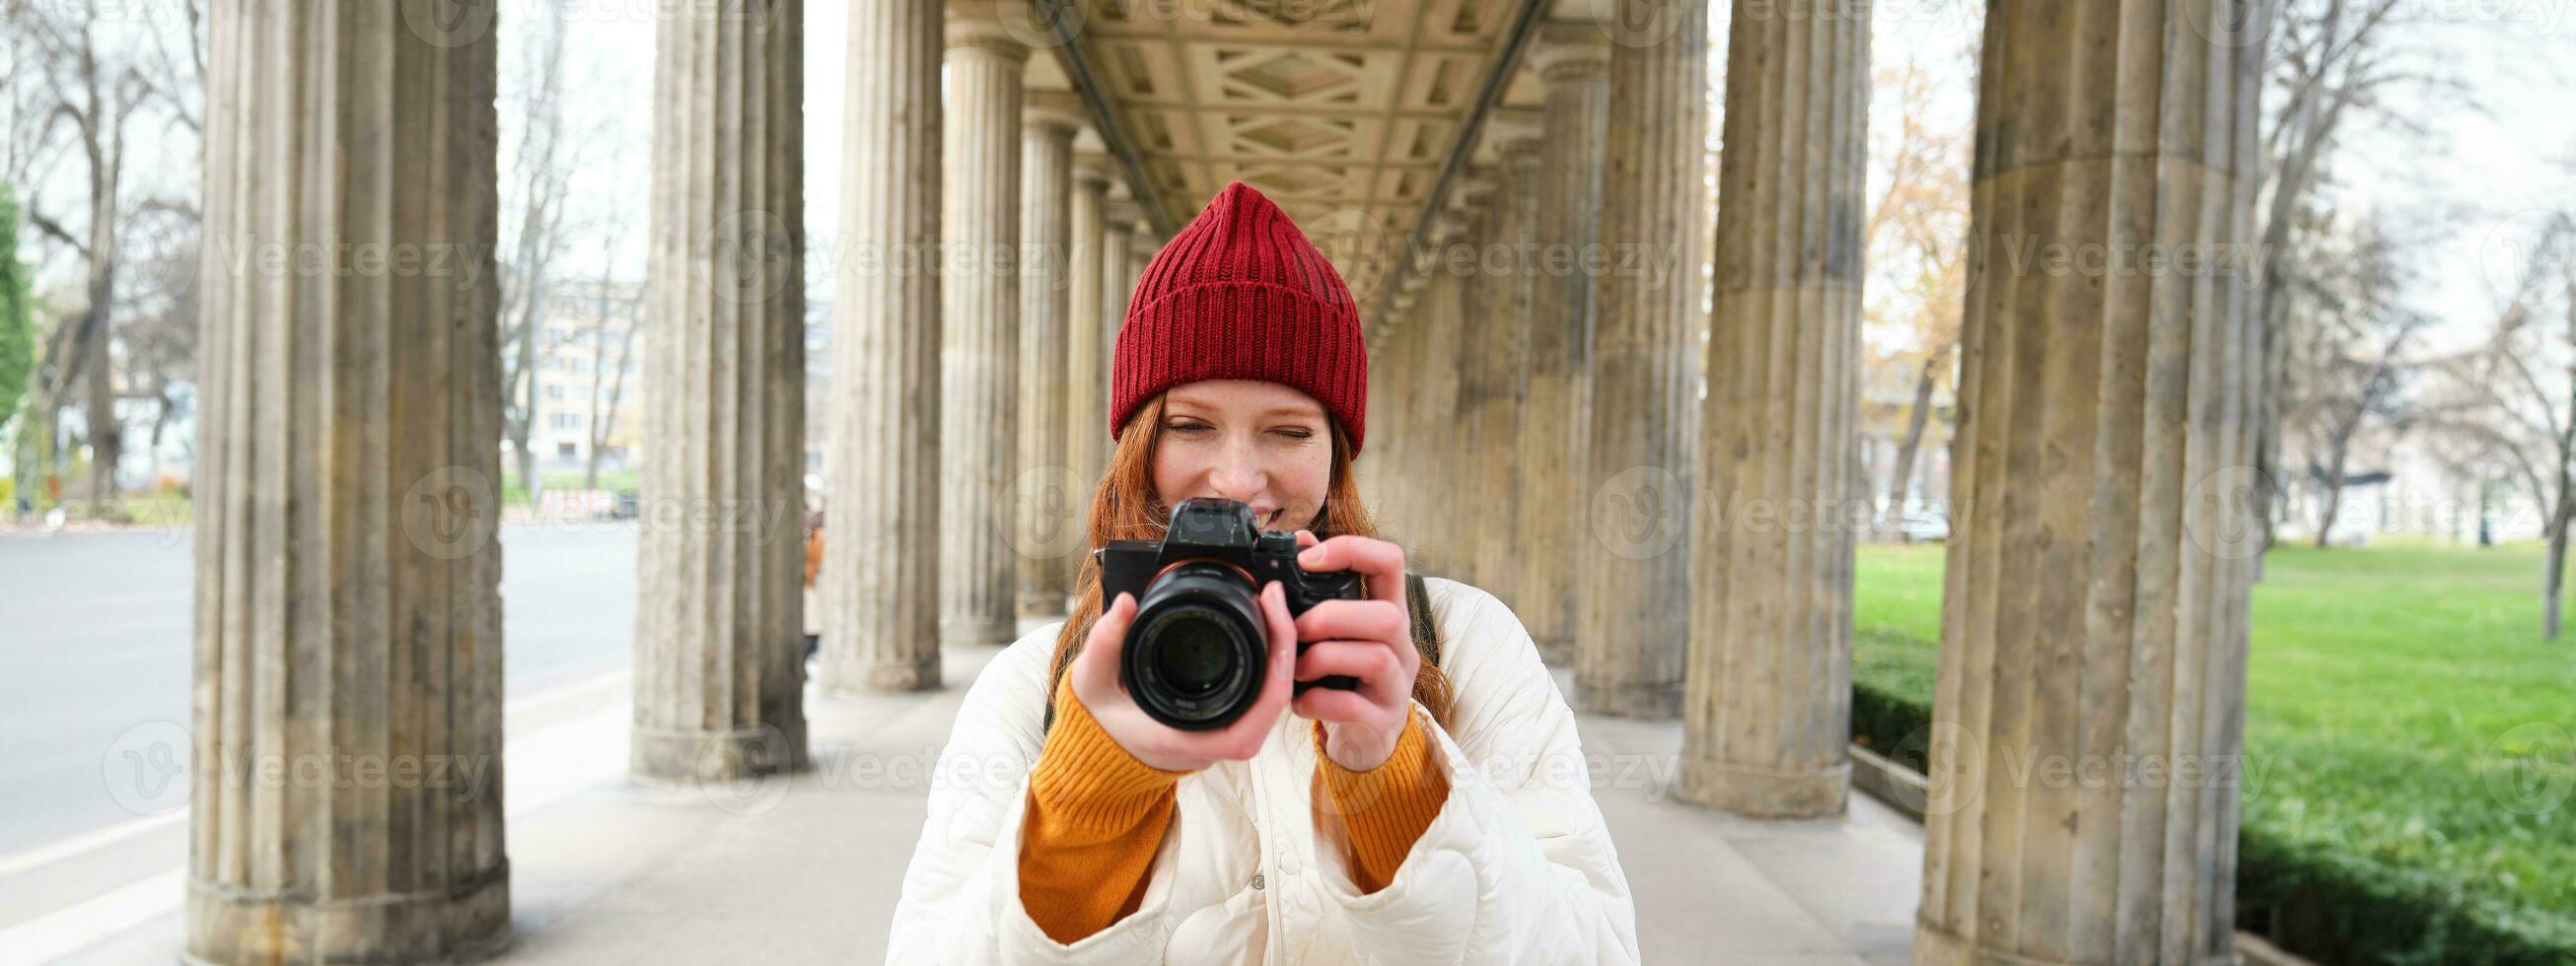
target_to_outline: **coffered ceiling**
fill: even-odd
[[[1343,271],[1367,312],[1390,282],[1388,258],[1374,257],[1389,239],[1416,231],[1455,155],[1465,165],[1460,135],[1489,108],[1537,92],[1500,83],[1521,56],[1510,40],[1535,0],[1057,0],[1075,20],[1076,43],[1056,49],[1054,70],[1031,70],[1032,87],[1086,77],[1120,131],[1142,199],[1158,206],[1162,226],[1181,225],[1228,181],[1244,180],[1281,205]]]

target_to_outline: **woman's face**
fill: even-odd
[[[1330,477],[1332,450],[1327,414],[1316,400],[1301,392],[1269,381],[1213,380],[1180,385],[1166,392],[1162,428],[1153,453],[1153,477],[1158,497],[1169,507],[1184,499],[1213,497],[1236,500],[1249,505],[1265,530],[1288,531],[1312,527],[1322,506]]]

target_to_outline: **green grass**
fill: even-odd
[[[2249,903],[2286,903],[2270,921],[2338,940],[2318,952],[2329,960],[2428,961],[2532,938],[2535,962],[2576,955],[2576,802],[2567,792],[2576,772],[2576,628],[2554,643],[2539,638],[2541,551],[2536,545],[2487,549],[2405,546],[2352,550],[2275,549],[2255,590],[2248,690],[2241,890]],[[1943,547],[1863,547],[1856,581],[1854,730],[1862,740],[1884,749],[1929,719],[1941,607]]]

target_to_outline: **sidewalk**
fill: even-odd
[[[882,959],[890,915],[925,811],[923,781],[969,683],[996,651],[979,648],[946,654],[947,690],[856,701],[809,697],[808,715],[818,768],[799,775],[727,789],[657,788],[624,779],[626,703],[607,699],[512,742],[507,763],[516,937],[497,963],[872,962]],[[1587,754],[1631,756],[1658,764],[1628,776],[1592,776],[1638,904],[1640,938],[1647,963],[1899,964],[1908,962],[1923,848],[1920,827],[1873,799],[1855,794],[1847,819],[1771,823],[1738,818],[1671,799],[1662,784],[1681,743],[1680,724],[1586,717],[1581,722]],[[170,963],[182,937],[175,907],[141,926],[66,959],[83,963]],[[850,761],[884,762],[882,773],[853,770]]]

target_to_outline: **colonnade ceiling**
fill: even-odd
[[[1281,205],[1343,271],[1367,316],[1393,265],[1379,254],[1388,240],[1417,230],[1456,154],[1461,168],[1468,162],[1460,142],[1491,108],[1536,92],[1501,83],[1524,55],[1514,36],[1532,36],[1541,0],[1055,0],[1076,41],[1053,50],[1055,63],[1031,71],[1031,87],[1056,83],[1073,92],[1086,81],[1128,149],[1125,164],[1151,221],[1165,229],[1182,224],[1227,181],[1244,180]]]

